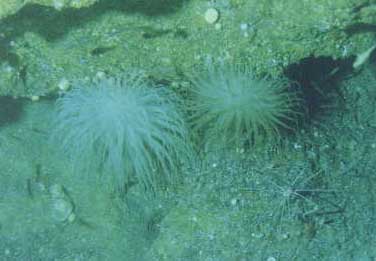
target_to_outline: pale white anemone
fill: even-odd
[[[255,78],[248,69],[227,65],[223,65],[216,68],[212,67],[202,73],[192,77],[193,88],[190,108],[192,116],[191,120],[194,127],[203,133],[206,141],[220,142],[240,144],[245,139],[254,144],[266,138],[277,137],[281,128],[288,127],[286,123],[290,120],[293,113],[293,106],[296,99],[287,91],[288,81],[280,79]]]
[[[57,110],[53,139],[70,157],[75,166],[84,166],[87,172],[96,172],[102,173],[104,178],[110,178],[120,187],[131,181],[142,182],[146,187],[155,189],[158,184],[169,182],[173,180],[179,162],[188,155],[187,135],[184,121],[174,94],[161,85],[152,87],[139,77],[128,77],[127,79],[119,80],[108,78],[101,79],[93,83],[73,83],[73,89],[57,100]]]

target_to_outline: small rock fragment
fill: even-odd
[[[206,10],[204,17],[206,21],[210,24],[213,24],[217,22],[219,18],[219,13],[217,9],[213,8],[210,8]]]

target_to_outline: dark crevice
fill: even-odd
[[[0,61],[2,60],[6,61],[12,66],[18,68],[19,64],[19,57],[15,54],[9,51],[9,46],[6,45],[8,44],[0,40]]]
[[[4,96],[0,96],[0,127],[7,124],[14,122],[15,122],[21,117],[23,105],[23,101],[20,99],[15,99],[12,97]]]
[[[284,72],[285,76],[289,78],[298,91],[298,95],[300,99],[301,104],[299,109],[302,113],[301,123],[303,124],[318,120],[327,115],[331,112],[333,108],[338,108],[343,102],[343,96],[339,87],[340,84],[343,79],[352,72],[352,65],[355,58],[351,58],[342,60],[335,60],[330,57],[309,57],[301,60],[299,63],[293,64],[287,67]]]
[[[345,31],[349,36],[360,33],[365,33],[376,32],[376,25],[372,24],[362,23],[357,23],[351,25],[346,28],[345,27]]]
[[[1,21],[0,28],[4,34],[5,31],[8,39],[12,39],[28,31],[37,33],[49,41],[53,41],[61,37],[73,28],[80,26],[110,11],[129,13],[129,14],[138,13],[147,16],[160,16],[175,12],[180,9],[187,0],[121,0],[107,1],[103,0],[90,6],[78,9],[73,8],[69,8],[59,11],[51,7],[31,4],[27,5],[15,14],[6,18]]]
[[[370,1],[366,1],[368,2],[361,3],[361,4],[354,7],[352,11],[353,13],[357,13],[363,9],[363,8],[367,7],[371,4]]]

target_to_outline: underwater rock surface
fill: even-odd
[[[98,1],[99,0],[3,0],[0,4],[0,19],[4,18],[17,12],[18,11],[27,4],[36,4],[54,7],[54,8],[58,10],[71,7],[72,8],[79,8],[83,7],[88,6]]]
[[[335,59],[347,59],[364,52],[375,44],[371,33],[376,25],[375,6],[367,0],[328,0],[303,2],[299,0],[277,1],[263,1],[223,0],[214,2],[194,0],[188,1],[100,1],[92,5],[96,0],[78,1],[34,1],[6,1],[1,3],[0,44],[0,95],[6,95],[28,97],[55,94],[59,91],[59,83],[63,80],[70,82],[76,79],[91,78],[104,73],[116,77],[129,70],[139,70],[158,82],[164,82],[180,87],[184,79],[180,76],[192,73],[197,66],[211,60],[236,64],[247,64],[258,75],[279,76],[286,67],[308,57],[331,57]],[[205,12],[211,8],[218,11],[219,17],[212,25],[205,20]],[[84,6],[88,8],[76,9]]]

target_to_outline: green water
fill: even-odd
[[[9,8],[6,2],[0,4],[0,103],[0,260],[88,260],[165,261],[332,260],[376,260],[376,67],[372,53],[358,69],[351,67],[356,57],[374,44],[373,5],[366,1],[323,1],[303,4],[299,1],[253,1],[231,0],[209,1],[82,1],[80,8],[74,7],[81,1],[65,1],[61,10],[49,2]],[[205,21],[205,13],[210,7],[219,12],[219,19],[212,24]],[[92,92],[98,85],[105,85],[104,94]],[[106,94],[112,87],[131,91]],[[119,79],[119,85],[106,83],[105,79]],[[131,90],[142,87],[149,92],[139,94]],[[273,89],[277,80],[281,88]]]

